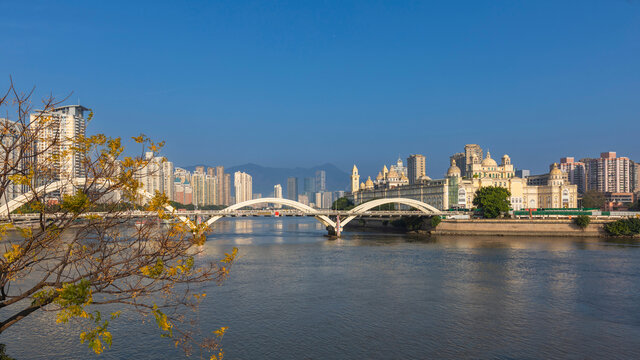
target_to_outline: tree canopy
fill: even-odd
[[[476,191],[473,203],[477,208],[481,210],[483,217],[488,218],[495,218],[500,217],[501,213],[508,212],[510,208],[510,203],[509,199],[511,195],[509,191],[506,188],[494,186],[482,187]]]
[[[188,309],[195,308],[206,297],[196,285],[208,282],[223,282],[236,258],[237,249],[232,249],[217,261],[197,260],[205,238],[205,226],[175,222],[160,227],[151,221],[135,227],[127,214],[135,203],[137,207],[156,213],[160,219],[171,219],[174,215],[164,194],[157,193],[144,200],[140,195],[142,170],[147,168],[149,161],[143,155],[147,150],[158,154],[163,145],[143,135],[132,137],[141,149],[139,155],[127,156],[121,140],[100,134],[92,135],[79,134],[71,139],[60,133],[53,110],[61,103],[52,98],[44,99],[38,110],[32,110],[30,93],[23,94],[11,84],[9,90],[0,96],[0,108],[6,108],[9,119],[0,119],[0,207],[4,212],[9,205],[6,201],[15,189],[28,196],[26,210],[37,215],[30,225],[15,220],[16,214],[6,214],[0,222],[0,298],[0,333],[11,330],[14,325],[35,312],[44,310],[53,311],[60,326],[81,319],[90,319],[92,323],[76,336],[98,354],[111,346],[112,338],[107,326],[124,312],[129,312],[141,321],[148,315],[155,320],[160,334],[173,339],[171,345],[181,346],[189,353],[198,342],[197,350],[212,353],[212,360],[222,357],[219,341],[227,328],[217,328],[210,339],[198,339],[190,325],[181,321]],[[80,183],[64,170],[64,164],[71,156],[85,175]],[[45,189],[59,185],[59,190],[49,194]],[[117,311],[101,312],[105,305]],[[51,206],[52,199],[57,199],[58,206]],[[58,152],[48,151],[56,147],[64,150]]]
[[[341,197],[333,202],[332,207],[332,209],[337,210],[349,210],[355,207],[354,203],[352,201],[345,197]]]

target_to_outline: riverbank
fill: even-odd
[[[604,229],[604,224],[612,221],[608,220],[592,220],[586,228],[581,228],[575,224],[573,220],[569,219],[489,219],[453,220],[443,220],[436,228],[429,232],[435,235],[479,235],[502,236],[538,236],[585,237],[606,237],[607,235]]]
[[[593,219],[587,227],[583,229],[576,225],[572,219],[443,219],[435,228],[431,228],[429,218],[424,218],[421,223],[413,223],[407,226],[407,221],[400,218],[381,218],[379,219],[363,219],[359,221],[353,221],[346,226],[345,230],[386,232],[397,233],[412,233],[422,235],[454,235],[477,236],[536,236],[547,237],[551,236],[568,237],[606,237],[607,235],[604,229],[604,225],[614,220],[599,220]]]

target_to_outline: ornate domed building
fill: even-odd
[[[545,182],[531,183],[527,180],[515,176],[515,170],[510,157],[506,154],[502,156],[500,165],[492,158],[489,150],[483,158],[481,149],[476,145],[478,151],[469,154],[468,162],[462,157],[461,162],[466,165],[465,171],[459,168],[454,157],[451,158],[451,164],[444,178],[433,180],[426,176],[422,176],[414,183],[410,185],[407,175],[403,173],[401,159],[394,165],[390,166],[390,171],[385,165],[373,181],[369,177],[366,183],[361,183],[358,190],[348,196],[356,204],[374,199],[400,197],[421,201],[443,210],[453,208],[473,208],[473,199],[477,190],[483,187],[495,186],[506,188],[511,194],[510,199],[511,207],[514,211],[529,208],[577,208],[577,186],[569,184],[564,173],[554,164],[548,174],[539,175]]]

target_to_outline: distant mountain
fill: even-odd
[[[251,163],[225,168],[225,173],[230,173],[232,177],[231,180],[233,187],[233,174],[237,171],[242,171],[247,173],[252,176],[253,193],[261,193],[264,198],[272,194],[274,185],[281,184],[283,189],[283,196],[286,196],[287,188],[287,177],[298,177],[298,189],[301,194],[304,190],[304,178],[307,177],[315,178],[316,171],[323,170],[326,172],[327,191],[347,190],[350,182],[349,174],[343,171],[334,165],[329,163],[308,168],[303,168],[299,167],[293,168],[282,168],[266,167]],[[208,166],[203,164],[193,165],[194,166],[182,167],[187,170],[194,171],[196,166]]]

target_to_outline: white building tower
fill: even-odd
[[[355,193],[359,191],[360,183],[360,177],[358,173],[358,170],[355,164],[354,165],[352,170],[351,181],[351,193]]]

